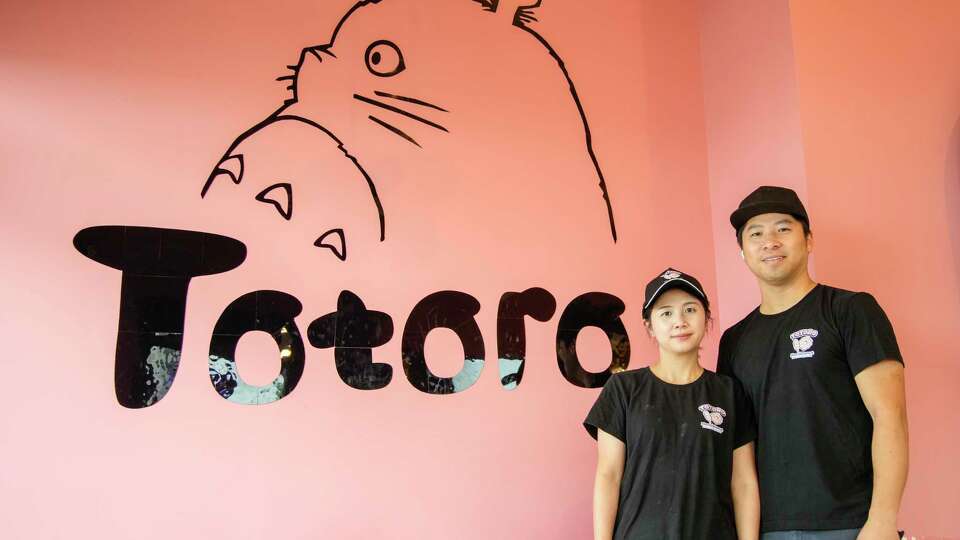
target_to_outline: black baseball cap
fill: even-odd
[[[676,288],[680,288],[688,292],[703,302],[704,308],[709,308],[709,302],[701,284],[696,278],[672,268],[668,268],[653,279],[646,285],[644,301],[642,312],[644,319],[649,319],[650,310],[657,298],[667,291]]]
[[[761,186],[744,198],[736,210],[730,215],[730,222],[739,237],[743,227],[750,219],[758,215],[769,213],[779,213],[788,214],[805,223],[809,226],[809,219],[805,209],[796,192],[788,188],[777,186]]]

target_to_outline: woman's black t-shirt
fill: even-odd
[[[733,450],[756,439],[756,429],[752,410],[739,384],[734,379],[705,370],[696,381],[683,385],[674,385],[661,380],[646,368],[614,374],[606,384],[584,422],[585,429],[596,439],[598,428],[620,439],[627,446],[614,534],[614,540],[708,539],[713,540],[736,539],[731,487]]]

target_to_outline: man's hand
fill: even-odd
[[[895,524],[885,524],[868,520],[858,535],[856,540],[899,540],[900,536]]]

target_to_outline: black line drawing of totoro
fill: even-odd
[[[351,34],[352,27],[375,20],[381,5],[414,4],[409,0],[361,0],[352,6],[338,22],[328,43],[302,48],[297,64],[287,66],[291,73],[276,79],[288,83],[289,96],[279,108],[235,138],[222,155],[204,183],[200,195],[205,198],[217,178],[228,178],[236,185],[244,180],[245,157],[239,146],[265,128],[283,122],[296,122],[310,126],[329,137],[365,180],[379,219],[379,240],[386,240],[386,222],[384,206],[378,193],[376,181],[363,164],[363,151],[334,131],[323,117],[326,111],[312,100],[311,89],[320,86],[316,73],[334,63],[353,63],[352,69],[364,69],[362,75],[377,84],[384,84],[408,70],[416,69],[415,60],[406,58],[400,46],[388,37],[389,31],[378,29],[370,34],[376,39],[353,38],[362,32],[352,32],[350,43],[341,43],[345,34]],[[569,96],[576,108],[581,125],[583,147],[589,157],[606,211],[610,234],[616,244],[617,234],[613,209],[602,169],[596,156],[588,120],[574,83],[561,57],[545,38],[530,27],[543,0],[516,0],[442,0],[444,7],[461,3],[477,13],[469,17],[497,17],[488,24],[509,25],[529,35],[553,60],[567,83]],[[396,140],[423,149],[424,136],[451,134],[444,121],[456,112],[425,99],[376,89],[372,95],[346,91],[353,105],[362,104],[364,119],[396,136]],[[272,204],[284,219],[289,220],[293,217],[293,199],[298,190],[289,183],[279,182],[265,187],[256,197],[257,201]],[[340,227],[329,230],[320,235],[314,245],[329,249],[342,261],[346,258],[346,236]],[[322,81],[329,85],[329,78]]]

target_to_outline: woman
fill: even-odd
[[[745,394],[733,379],[705,370],[699,363],[699,350],[709,318],[709,302],[697,279],[670,268],[646,286],[643,313],[645,327],[659,345],[659,359],[649,367],[615,374],[609,379],[583,424],[598,441],[598,461],[594,495],[594,539],[756,540],[759,535],[760,502],[754,456],[755,422]]]

